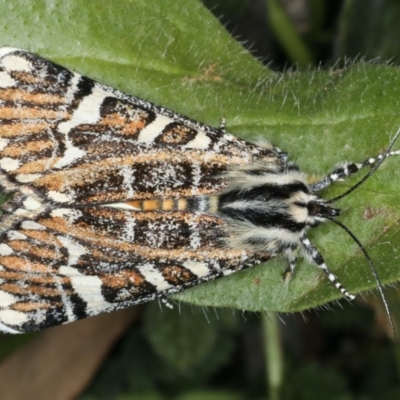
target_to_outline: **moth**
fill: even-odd
[[[294,272],[297,256],[302,255],[325,272],[330,281],[349,299],[354,298],[328,269],[320,253],[307,238],[307,230],[338,216],[340,211],[319,196],[319,192],[337,180],[348,176],[367,166],[376,168],[388,155],[400,154],[389,147],[385,153],[361,163],[348,163],[334,169],[330,175],[311,185],[295,164],[288,162],[286,153],[271,144],[261,146],[236,138],[222,128],[213,128],[151,103],[112,89],[23,50],[4,48],[0,50],[0,187],[3,193],[14,194],[5,204],[0,222],[0,330],[11,333],[29,332],[153,300],[263,262],[282,254],[288,261],[288,273]]]

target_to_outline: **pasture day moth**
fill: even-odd
[[[367,166],[376,169],[385,158],[400,153],[389,148],[383,154],[360,163],[346,163],[321,180],[311,184],[297,166],[287,161],[287,154],[272,145],[259,146],[236,138],[221,128],[210,127],[148,102],[112,89],[23,50],[3,48],[0,53],[0,186],[3,193],[14,193],[4,206],[0,224],[0,330],[11,333],[29,332],[146,302],[255,265],[281,254],[288,260],[288,272],[293,272],[299,253],[323,271],[346,298],[353,299],[328,269],[320,253],[306,237],[307,230],[339,215],[339,211],[318,195],[321,190]]]

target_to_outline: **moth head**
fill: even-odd
[[[336,217],[340,215],[340,209],[332,207],[328,204],[320,197],[316,195],[310,195],[307,204],[302,203],[298,203],[299,207],[304,206],[307,210],[307,219],[306,224],[310,227],[316,227],[321,223]]]

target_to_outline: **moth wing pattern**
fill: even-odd
[[[254,264],[254,260],[246,259],[241,251],[230,251],[228,255],[224,250],[215,246],[215,242],[226,234],[226,228],[221,220],[215,217],[186,212],[172,213],[146,212],[135,212],[110,208],[82,207],[78,208],[50,208],[34,215],[23,218],[3,233],[0,248],[0,299],[1,303],[0,318],[2,330],[12,332],[37,330],[52,325],[64,323],[137,304],[157,298],[161,294],[166,295],[214,278]]]
[[[14,192],[14,196],[4,205],[0,225],[0,330],[13,333],[32,331],[136,304],[166,295],[268,259],[269,255],[255,256],[239,250],[224,251],[220,242],[228,235],[226,223],[222,219],[197,210],[184,209],[165,212],[137,207],[138,203],[160,199],[172,201],[197,198],[222,191],[227,183],[220,177],[234,165],[245,165],[258,160],[275,164],[279,155],[271,148],[259,147],[160,107],[109,88],[22,50],[3,48],[0,52],[0,186],[4,193]]]
[[[258,159],[276,161],[276,154],[270,149],[264,149],[239,139],[229,134],[194,121],[166,109],[122,93],[24,51],[5,48],[0,54],[0,64],[2,81],[0,99],[3,105],[0,110],[1,129],[0,158],[1,185],[5,191],[31,189],[42,199],[51,203],[80,205],[109,203],[134,199],[139,200],[159,198],[180,198],[212,193],[225,187],[220,175],[230,166],[247,164]]]

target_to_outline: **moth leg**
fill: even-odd
[[[303,250],[305,255],[311,262],[324,271],[328,278],[337,289],[349,300],[354,300],[355,296],[349,293],[338,280],[336,276],[328,269],[322,256],[316,247],[312,245],[308,238],[304,236],[300,240],[303,246]]]
[[[294,274],[296,266],[297,257],[297,253],[298,252],[291,249],[286,252],[285,253],[285,257],[288,263],[288,266],[282,275],[285,282],[289,282],[292,277]]]
[[[356,173],[363,168],[368,167],[373,167],[375,164],[383,159],[391,156],[400,155],[400,150],[385,152],[375,157],[371,157],[367,159],[360,163],[355,163],[353,162],[344,164],[335,168],[331,173],[322,179],[311,185],[312,192],[318,192],[327,187],[337,180],[344,179]]]
[[[227,133],[226,128],[226,122],[225,118],[221,118],[220,124],[219,128],[220,132],[224,134]]]
[[[173,305],[169,302],[165,296],[161,296],[159,299],[165,306],[171,309],[173,309]]]

